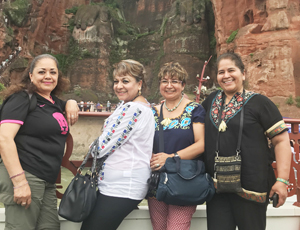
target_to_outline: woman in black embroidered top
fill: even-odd
[[[276,192],[279,196],[279,201],[277,207],[283,205],[287,196],[286,182],[288,184],[289,173],[291,158],[287,128],[276,106],[267,97],[249,91],[245,91],[244,99],[242,94],[243,90],[243,82],[245,79],[245,72],[243,63],[238,55],[233,53],[224,53],[217,60],[217,80],[222,89],[211,94],[206,99],[202,104],[206,111],[205,128],[205,148],[204,159],[208,173],[214,177],[214,161],[218,129],[220,130],[219,141],[219,156],[230,156],[235,155],[239,131],[241,108],[244,107],[244,124],[242,136],[241,149],[242,164],[241,173],[241,181],[243,192],[239,193],[223,193],[215,194],[214,198],[207,204],[207,214],[208,230],[235,230],[237,225],[240,230],[263,230],[266,226],[266,210],[268,203],[268,196],[271,197]],[[271,166],[272,161],[267,136],[274,146],[277,164],[278,176],[276,183],[274,173]],[[221,107],[223,94],[225,94],[224,109],[222,112],[222,120],[218,128],[218,115]]]

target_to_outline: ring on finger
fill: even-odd
[[[26,204],[26,202],[22,202],[21,205],[21,206],[25,206]]]
[[[157,169],[160,165],[161,164],[156,164]]]
[[[75,115],[71,115],[72,119],[74,116]]]

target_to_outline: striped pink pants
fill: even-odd
[[[165,203],[152,198],[148,198],[148,203],[151,221],[153,229],[154,230],[189,230],[191,223],[191,221],[192,217],[196,210],[196,205],[192,206],[183,206],[171,205],[165,204]]]

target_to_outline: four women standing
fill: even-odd
[[[164,164],[167,158],[176,156],[182,159],[195,159],[204,152],[204,132],[205,134],[205,150],[204,159],[208,173],[214,177],[216,142],[219,142],[219,156],[230,156],[235,155],[242,109],[244,110],[241,149],[242,164],[241,169],[241,184],[244,191],[237,193],[218,193],[207,205],[208,230],[234,230],[237,225],[240,230],[256,229],[263,230],[266,225],[266,210],[269,198],[276,192],[279,196],[278,207],[284,204],[287,194],[286,185],[288,181],[291,158],[287,128],[276,106],[266,97],[244,89],[245,72],[243,63],[237,54],[227,53],[220,56],[217,61],[218,72],[217,80],[222,90],[216,91],[206,98],[202,106],[184,97],[183,92],[188,75],[185,69],[178,63],[171,62],[164,65],[159,71],[160,93],[165,98],[164,102],[151,110],[150,105],[140,92],[145,85],[144,78],[145,70],[142,64],[133,60],[124,60],[117,64],[113,73],[114,81],[114,90],[118,98],[123,102],[105,122],[103,132],[99,139],[100,143],[98,157],[108,157],[100,172],[99,183],[100,193],[95,207],[88,219],[83,222],[81,229],[117,229],[121,222],[138,204],[145,197],[147,190],[147,181],[151,170],[159,170]],[[1,180],[9,182],[4,193],[0,197],[4,199],[7,225],[20,226],[24,229],[48,227],[54,229],[60,229],[56,213],[55,190],[54,185],[62,157],[64,143],[68,132],[68,126],[62,114],[65,108],[69,108],[68,119],[71,124],[77,121],[77,105],[71,101],[67,107],[65,103],[54,96],[55,92],[63,88],[63,79],[59,77],[56,59],[49,55],[41,55],[34,59],[27,76],[17,90],[11,90],[10,94],[15,93],[5,107],[1,115],[0,144],[1,156],[0,170]],[[190,228],[190,223],[197,206],[181,206],[169,205],[149,197],[148,202],[153,229],[181,230]],[[29,103],[27,99],[18,92],[25,89],[37,96],[37,107],[32,113],[27,114]],[[267,137],[270,139],[275,151],[278,175],[276,180],[271,164],[272,160]],[[159,123],[163,124],[164,142],[164,152],[159,152]],[[163,121],[159,121],[159,113],[163,113]],[[18,213],[22,218],[14,218]],[[49,148],[44,147],[51,144]]]

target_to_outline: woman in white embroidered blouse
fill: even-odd
[[[123,60],[114,66],[115,68],[113,73],[114,81],[114,91],[119,99],[122,103],[106,121],[104,125],[103,133],[99,138],[99,145],[98,158],[108,156],[104,166],[100,173],[98,186],[100,191],[95,207],[92,213],[82,224],[81,230],[87,230],[99,229],[112,230],[117,229],[123,220],[141,201],[145,197],[148,188],[147,181],[150,175],[150,161],[152,153],[153,139],[155,126],[153,114],[150,108],[148,101],[140,94],[145,85],[144,79],[145,71],[144,66],[139,62],[132,60]]]

